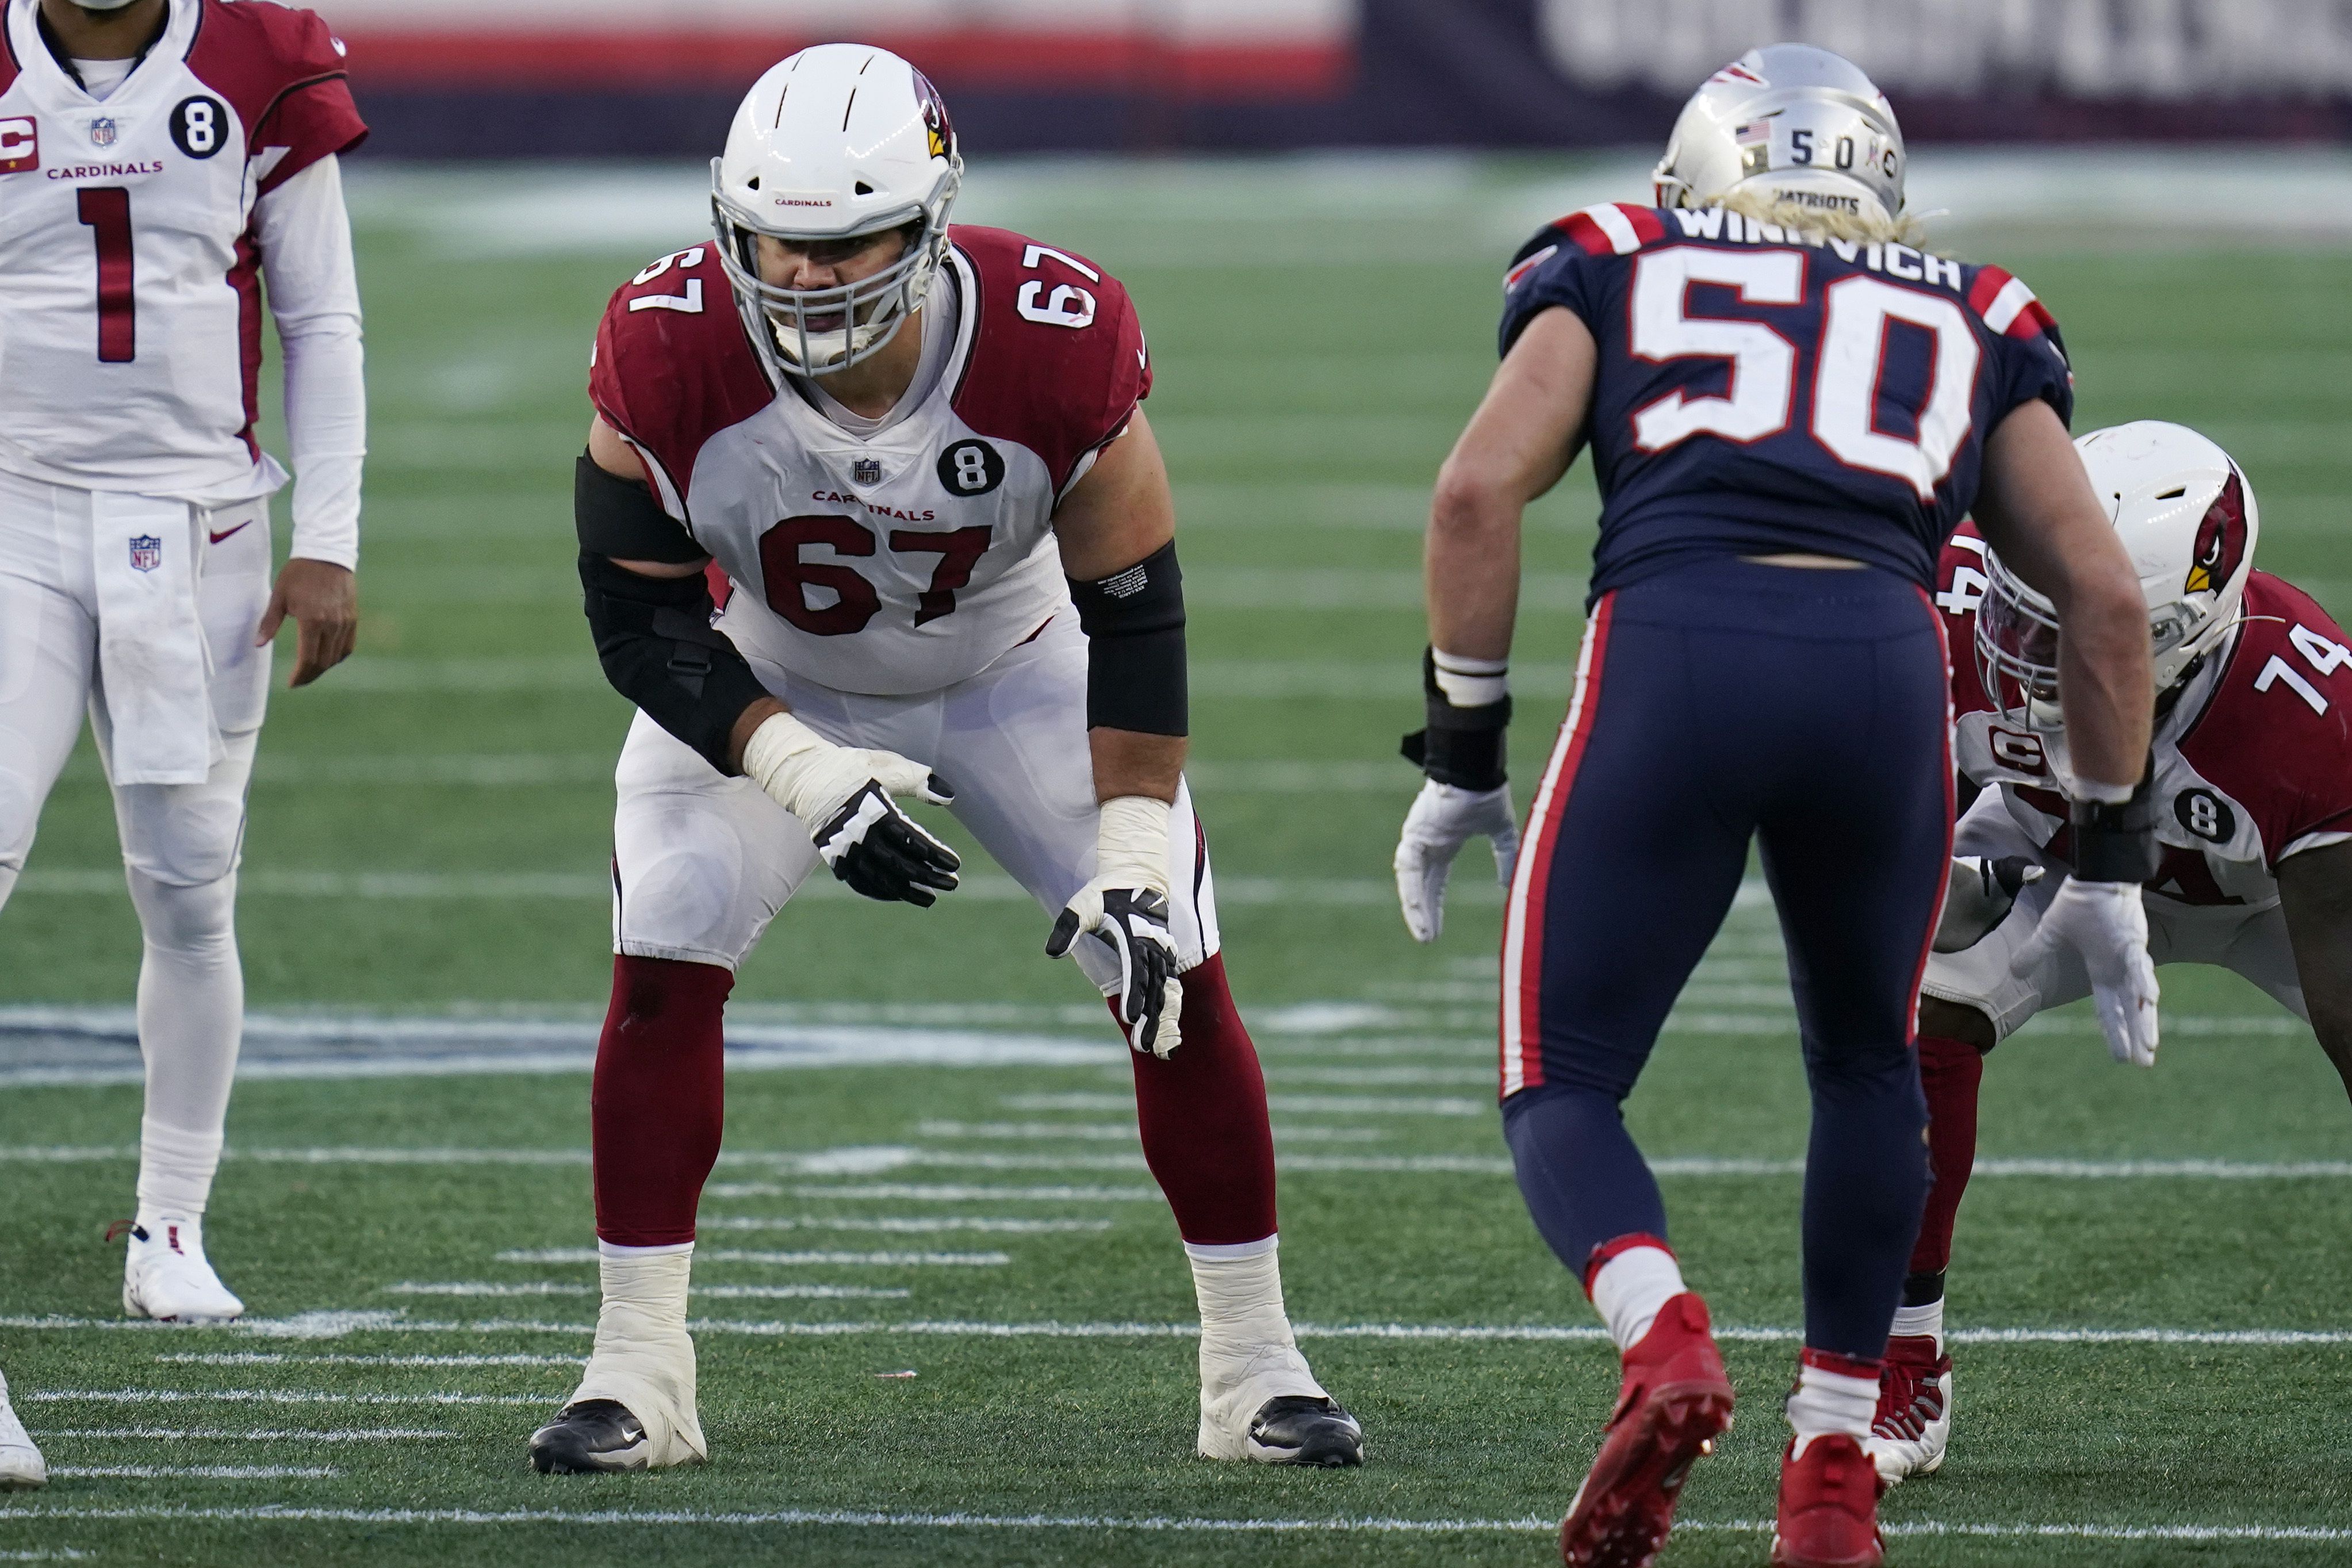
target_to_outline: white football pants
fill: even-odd
[[[2044,877],[2023,886],[2009,915],[1982,939],[1960,952],[1931,954],[1923,980],[1922,994],[1977,1009],[1993,1024],[1996,1040],[2005,1040],[2039,1012],[2090,996],[2091,984],[2080,953],[2060,943],[2032,972],[2016,976],[2010,971],[2010,956],[2030,937],[2061,883],[2066,867],[2040,849],[2010,813],[1998,786],[1982,790],[1956,829],[1954,853],[1995,859],[2024,855],[2046,869]],[[2231,969],[2306,1021],[2308,1013],[2284,915],[2279,904],[2200,906],[2146,893],[2149,956],[2157,966],[2192,962]]]
[[[215,509],[189,507],[190,545],[199,559],[198,605],[213,665],[211,699],[226,753],[202,784],[115,786],[113,794],[121,853],[145,944],[136,1000],[147,1083],[140,1194],[142,1212],[201,1215],[217,1157],[242,1025],[243,988],[232,915],[248,779],[268,696],[270,653],[252,644],[270,589],[271,546],[267,500]],[[91,493],[0,472],[0,905],[5,905],[24,867],[43,803],[71,753],[86,710],[103,764],[110,758],[112,729],[99,665]]]
[[[755,662],[761,679],[811,728],[835,744],[891,750],[929,766],[956,791],[951,812],[1043,910],[1055,915],[1095,873],[1098,813],[1086,724],[1087,640],[1067,609],[1037,635],[971,678],[934,693],[885,696],[841,693]],[[727,779],[640,711],[616,768],[615,950],[628,955],[736,967],[812,871],[824,871],[805,827],[747,778]],[[1171,925],[1181,973],[1219,950],[1212,877],[1187,789],[1179,792],[1170,831]],[[1099,943],[1081,941],[1075,956],[1105,995],[1118,989],[1117,965]],[[940,895],[944,901],[973,898],[968,864],[964,889]]]

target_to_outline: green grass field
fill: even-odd
[[[1305,1349],[1369,1433],[1363,1470],[1297,1474],[1194,1459],[1190,1281],[1135,1145],[1123,1055],[1075,974],[1039,956],[1047,918],[983,878],[927,914],[810,890],[742,973],[737,1018],[758,1040],[827,1042],[832,1064],[737,1071],[698,1260],[702,1411],[714,1463],[693,1472],[592,1479],[533,1476],[522,1440],[570,1387],[594,1310],[584,1071],[287,1057],[241,1084],[208,1227],[212,1254],[253,1315],[236,1330],[116,1329],[121,1255],[99,1238],[130,1206],[140,1095],[119,1073],[28,1075],[13,1054],[35,1008],[125,1008],[139,953],[104,788],[86,747],[50,801],[27,876],[0,923],[1,1364],[58,1479],[0,1504],[0,1561],[483,1564],[530,1562],[1540,1563],[1614,1392],[1613,1358],[1579,1293],[1526,1223],[1490,1103],[1497,899],[1467,858],[1444,942],[1418,949],[1398,920],[1386,863],[1416,776],[1393,749],[1417,716],[1419,528],[1429,479],[1486,380],[1500,261],[1543,212],[1542,170],[1302,163],[1236,173],[1192,166],[981,172],[959,215],[1025,228],[1110,266],[1139,298],[1160,372],[1150,409],[1176,476],[1192,610],[1197,790],[1216,846],[1230,969],[1265,1058],[1284,1166],[1285,1272]],[[383,177],[357,192],[373,403],[361,656],[311,690],[278,694],[253,797],[241,929],[256,1015],[330,1019],[371,1040],[394,1018],[591,1040],[608,977],[609,771],[628,713],[601,680],[579,616],[567,505],[590,333],[608,290],[650,256],[695,240],[695,170],[612,178],[684,193],[675,230],[620,200],[603,219],[493,175]],[[2082,1009],[2042,1020],[1989,1064],[1982,1172],[1963,1213],[1950,1299],[1961,1345],[1954,1458],[1884,1506],[1899,1564],[2343,1563],[2352,1553],[2352,1328],[2342,1305],[2352,1194],[2345,1095],[2305,1029],[2229,975],[2172,970],[2165,1062],[2149,1075],[2112,1067]],[[2142,416],[2195,422],[2238,454],[2261,495],[2263,562],[2351,613],[2352,254],[2265,246],[2236,253],[2046,239],[1996,250],[2063,322],[2080,374],[2080,428]],[[1729,1339],[1740,1424],[1691,1484],[1667,1564],[1762,1563],[1799,1309],[1794,1239],[1805,1099],[1769,909],[1744,900],[1685,1000],[1628,1114],[1664,1178],[1676,1243]],[[1522,785],[1564,706],[1595,507],[1581,467],[1531,516],[1517,662]],[[989,1065],[910,1063],[952,1032]]]

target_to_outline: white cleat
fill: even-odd
[[[122,1300],[125,1315],[178,1323],[208,1323],[231,1322],[243,1314],[245,1303],[226,1287],[205,1256],[200,1219],[164,1218],[133,1224],[130,1228]]]
[[[9,1404],[5,1376],[0,1375],[0,1491],[39,1489],[47,1484],[47,1473],[43,1457]]]
[[[1884,1483],[1890,1487],[1909,1477],[1931,1475],[1940,1469],[1946,1459],[1953,1415],[1952,1362],[1933,1335],[1895,1336],[1888,1343],[1877,1406],[1871,1435],[1863,1445]]]

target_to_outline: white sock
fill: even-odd
[[[141,1157],[136,1190],[138,1224],[152,1231],[156,1223],[166,1220],[194,1222],[204,1214],[225,1139],[219,1131],[203,1133],[168,1124],[151,1114],[142,1120]]]
[[[1785,1414],[1797,1437],[1793,1457],[1801,1457],[1813,1437],[1842,1433],[1861,1440],[1868,1436],[1878,1399],[1879,1379],[1840,1373],[1814,1364],[1809,1359],[1801,1359],[1800,1380],[1784,1405]]]
[[[1933,1336],[1937,1354],[1944,1354],[1944,1299],[1939,1297],[1931,1302],[1918,1306],[1901,1306],[1897,1308],[1890,1333],[1893,1337]]]
[[[1255,1242],[1233,1245],[1185,1245],[1201,1315],[1203,1355],[1214,1349],[1237,1354],[1269,1343],[1296,1345],[1284,1304],[1278,1258],[1278,1238],[1273,1235]]]
[[[1634,1246],[1610,1258],[1592,1276],[1589,1292],[1622,1355],[1645,1336],[1664,1302],[1687,1290],[1672,1253],[1656,1246]]]
[[[145,938],[137,999],[138,1031],[145,1066],[145,1104],[138,1193],[142,1209],[192,1218],[204,1213],[218,1157],[244,1019],[243,981],[234,930],[235,873],[205,884],[184,886],[160,883],[134,870],[127,877]]]

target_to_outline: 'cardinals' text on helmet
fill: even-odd
[[[866,45],[828,44],[807,48],[781,61],[759,79],[736,112],[723,155],[712,162],[714,223],[723,266],[748,331],[771,372],[820,375],[845,368],[878,351],[923,302],[947,251],[948,214],[961,184],[962,165],[944,103],[928,79],[899,56]],[[911,225],[919,229],[898,260],[869,278],[825,289],[793,289],[768,283],[760,271],[758,235],[801,242],[856,238]]]
[[[2235,464],[2217,444],[2186,426],[2141,420],[2090,433],[2075,440],[2095,492],[2107,509],[2140,581],[2148,612],[2156,690],[2160,694],[2186,680],[2203,657],[2222,643],[2238,620],[2260,530],[2254,493]],[[1990,549],[1985,555],[1988,583],[1977,617],[1975,650],[1988,695],[2010,716],[2048,731],[2058,728],[2058,619],[2050,601],[2014,577]]]
[[[1751,50],[1708,78],[1683,108],[1653,178],[1656,202],[1670,208],[1711,205],[1736,192],[1759,193],[1768,202],[1880,222],[1891,221],[1903,212],[1906,156],[1903,137],[1891,106],[1864,72],[1836,53],[1801,44],[1777,44]]]

